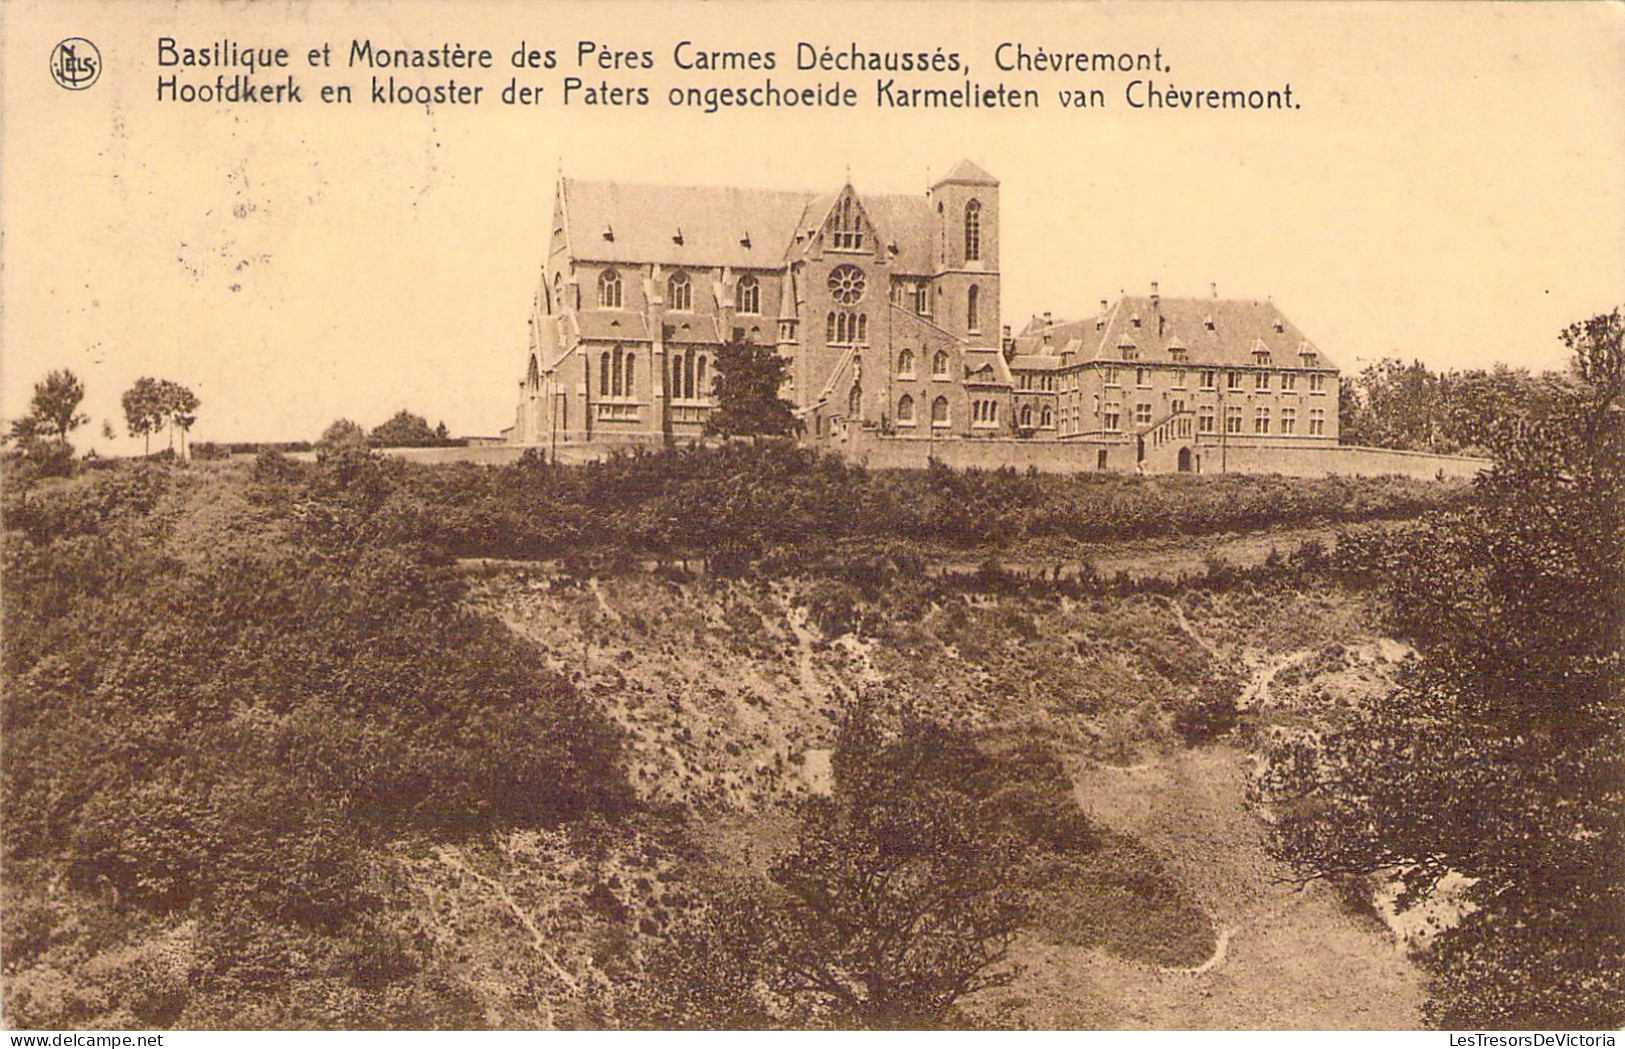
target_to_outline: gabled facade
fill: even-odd
[[[711,391],[716,351],[731,337],[772,345],[791,362],[786,397],[795,405],[809,439],[825,441],[858,426],[963,436],[993,428],[1009,416],[1010,374],[1000,349],[998,181],[967,160],[921,195],[862,195],[849,184],[832,194],[559,181],[548,249],[530,319],[527,357],[512,442],[534,445],[562,441],[658,441],[699,437],[714,403]],[[916,363],[906,374],[893,367],[899,357]]]
[[[519,445],[697,440],[712,409],[716,353],[731,338],[771,345],[790,362],[785,396],[796,408],[806,440],[839,445],[859,437],[970,439],[1000,437],[1074,442],[1098,469],[1222,470],[1229,448],[1303,448],[1337,444],[1338,373],[1334,364],[1269,301],[1149,296],[1126,296],[1083,321],[1034,320],[1013,337],[1001,317],[999,180],[965,160],[920,195],[862,195],[850,183],[831,194],[559,180],[546,258],[533,307],[516,423],[506,436]]]
[[[1338,443],[1339,372],[1335,364],[1270,301],[1205,298],[1162,298],[1154,288],[1150,296],[1126,296],[1113,303],[1102,300],[1098,315],[1076,322],[1034,318],[1020,334],[1008,341],[1014,385],[1014,422],[1019,433],[1100,444],[1104,450],[1131,449],[1133,462],[1155,471],[1219,469],[1230,447],[1308,448]],[[1114,466],[1125,460],[1120,454],[1108,455]]]

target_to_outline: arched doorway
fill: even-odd
[[[1178,453],[1178,472],[1189,473],[1193,471],[1192,453],[1189,447],[1181,447]]]

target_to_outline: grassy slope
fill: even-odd
[[[1038,738],[1054,746],[1074,764],[1082,808],[1115,835],[1088,863],[1059,882],[1015,955],[1024,970],[1014,987],[984,996],[975,1009],[1042,1027],[1413,1027],[1420,998],[1418,975],[1383,932],[1343,908],[1325,886],[1298,891],[1263,849],[1263,823],[1245,804],[1249,739],[1295,720],[1295,708],[1328,695],[1380,691],[1400,653],[1372,634],[1370,609],[1358,598],[1328,590],[1064,599],[980,595],[927,601],[915,586],[855,599],[854,630],[829,638],[817,625],[830,583],[699,580],[676,584],[645,574],[590,580],[509,573],[482,582],[474,600],[498,614],[606,704],[631,736],[637,788],[651,800],[684,802],[705,813],[717,862],[763,868],[789,835],[786,799],[819,787],[833,718],[842,696],[881,682],[970,724],[995,748]],[[1251,708],[1227,741],[1191,750],[1172,731],[1172,712],[1214,678],[1230,681]],[[1223,959],[1202,973],[1173,972],[1211,959],[1223,937]]]

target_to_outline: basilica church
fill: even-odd
[[[966,159],[921,194],[862,195],[849,183],[833,193],[558,180],[549,245],[533,307],[516,423],[504,436],[520,445],[665,443],[698,439],[712,410],[716,353],[730,339],[773,345],[790,363],[783,396],[795,407],[805,440],[841,449],[883,441],[996,442],[986,448],[1045,445],[1094,469],[1204,472],[1245,448],[1309,448],[1337,443],[1338,372],[1334,364],[1270,302],[1202,297],[1122,296],[1075,320],[1033,316],[1015,334],[1001,313],[999,180]]]

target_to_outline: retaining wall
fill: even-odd
[[[832,449],[873,469],[921,469],[934,457],[950,467],[996,469],[1007,465],[1021,471],[1035,466],[1041,472],[1072,473],[1101,470],[1100,452],[1106,452],[1106,470],[1134,473],[1136,466],[1135,443],[1002,438],[971,440],[930,440],[863,433],[835,443]],[[1192,449],[1201,473],[1275,474],[1306,477],[1336,475],[1363,476],[1400,475],[1418,478],[1469,478],[1492,465],[1488,459],[1330,444],[1293,443],[1271,444],[1194,445]]]

